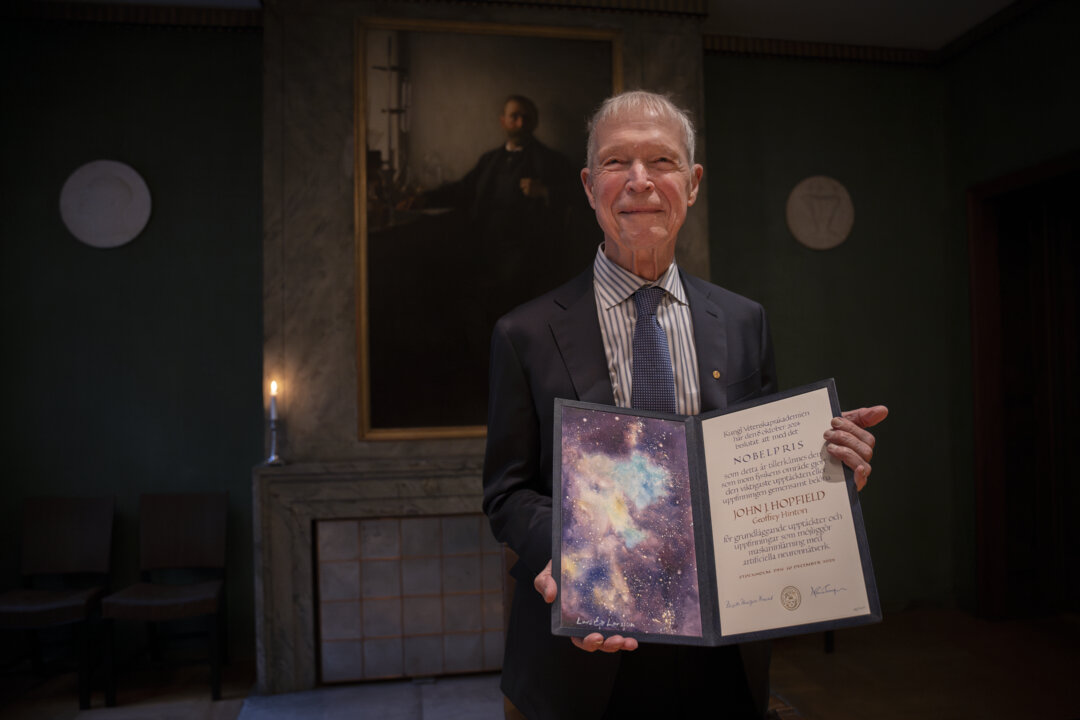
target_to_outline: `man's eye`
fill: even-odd
[[[622,160],[618,158],[610,158],[604,161],[604,167],[615,167],[624,164]]]

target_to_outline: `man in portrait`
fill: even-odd
[[[703,168],[694,162],[694,129],[687,115],[663,96],[635,90],[606,100],[590,122],[586,167],[578,174],[604,238],[589,268],[566,284],[516,308],[497,322],[491,341],[488,435],[484,469],[484,507],[496,537],[520,556],[511,572],[517,582],[507,635],[502,684],[505,695],[529,720],[624,717],[692,717],[708,706],[708,718],[762,718],[768,698],[768,644],[715,647],[645,644],[617,635],[566,639],[551,635],[550,604],[559,592],[551,573],[552,539],[553,401],[558,398],[695,415],[778,391],[772,346],[765,314],[761,305],[681,271],[675,261],[676,242],[690,207],[696,202]],[[874,438],[865,428],[883,420],[888,410],[881,406],[845,412],[825,435],[827,451],[852,468],[860,489],[869,475]],[[640,315],[663,350],[664,361],[644,363],[635,347]],[[656,336],[653,316],[662,332]]]
[[[570,277],[589,256],[599,234],[581,190],[578,169],[565,156],[535,138],[540,116],[535,103],[523,95],[510,95],[501,105],[497,120],[502,143],[479,157],[474,167],[457,180],[422,193],[411,208],[398,213],[397,225],[371,231],[369,245],[373,264],[384,267],[408,264],[415,268],[418,286],[441,284],[449,278],[469,277],[467,282],[453,283],[452,301],[433,306],[417,294],[401,294],[388,275],[371,278],[371,317],[395,316],[399,323],[381,323],[372,330],[372,340],[380,349],[372,358],[372,375],[384,380],[372,388],[372,410],[389,426],[419,417],[429,425],[482,425],[486,407],[482,389],[486,381],[491,332],[496,320],[507,311]],[[438,362],[432,363],[426,349],[440,347]],[[407,387],[410,397],[403,402],[401,387]]]
[[[484,295],[477,299],[489,316],[483,341],[486,354],[488,333],[495,320],[508,310],[567,279],[566,263],[590,244],[581,236],[597,234],[580,190],[577,169],[565,156],[541,143],[535,136],[541,114],[533,101],[522,95],[510,95],[504,102],[498,120],[504,142],[481,156],[475,165],[464,177],[423,194],[425,206],[452,206],[466,215],[465,231],[472,262],[480,265],[482,276],[477,279]]]

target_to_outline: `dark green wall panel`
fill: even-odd
[[[5,333],[4,503],[0,515],[4,585],[16,581],[20,499],[31,494],[115,494],[119,512],[115,542],[115,585],[135,580],[138,495],[145,492],[223,490],[230,492],[230,588],[234,639],[248,649],[252,639],[251,470],[262,454],[261,361],[261,32],[90,24],[9,22],[2,27],[2,191],[0,195]],[[150,185],[153,215],[142,235],[126,246],[105,251],[82,245],[64,228],[58,212],[59,191],[70,172],[96,158],[131,164]]]
[[[770,315],[782,386],[789,387],[834,376],[845,408],[884,402],[892,414],[877,433],[882,445],[863,501],[882,598],[895,606],[923,596],[951,595],[953,557],[936,540],[948,534],[949,505],[927,502],[921,492],[933,484],[948,485],[949,431],[921,439],[921,429],[936,407],[955,402],[951,379],[941,373],[941,347],[948,329],[941,309],[950,271],[942,256],[945,157],[941,78],[932,69],[795,59],[710,56],[706,58],[708,158],[712,274],[716,282],[762,302]],[[856,215],[849,240],[833,250],[815,251],[798,244],[785,225],[786,198],[798,182],[811,175],[828,175],[843,183],[851,195]],[[910,452],[912,442],[919,442],[920,452]],[[924,531],[911,533],[913,521]]]

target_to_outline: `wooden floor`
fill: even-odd
[[[100,686],[95,688],[91,698],[91,709],[79,711],[77,694],[77,675],[74,671],[57,674],[43,681],[22,674],[8,675],[0,684],[0,720],[235,720],[254,684],[254,669],[251,663],[233,662],[223,672],[222,700],[215,702],[210,700],[209,664],[168,667],[145,667],[125,672],[118,679],[118,707],[104,708],[104,693]]]
[[[1033,718],[1041,720],[1077,720],[1080,716],[1080,618],[1069,616],[1025,621],[987,622],[957,611],[915,610],[887,614],[882,624],[836,632],[834,653],[824,654],[822,634],[779,640],[773,646],[772,691],[787,707],[778,715],[785,720],[970,720],[1015,720]],[[235,720],[254,682],[251,664],[233,662],[226,670],[222,702],[209,701],[208,667],[195,665],[175,669],[147,668],[129,671],[121,680],[118,708],[104,709],[101,690],[93,693],[93,710],[78,712],[74,672],[61,674],[44,681],[9,673],[0,680],[0,718],[35,720],[126,720],[130,718],[159,718],[165,720]],[[370,716],[356,705],[356,695],[351,696],[349,711],[359,717]],[[245,717],[266,714],[251,706]],[[287,715],[303,718],[295,710]]]
[[[880,720],[939,719],[1018,720],[1023,719],[1074,720],[1080,717],[1080,618],[1067,616],[1039,620],[988,622],[956,611],[914,610],[889,614],[881,624],[836,632],[834,653],[824,654],[822,635],[802,636],[775,642],[771,675],[773,693],[787,701],[806,720]]]

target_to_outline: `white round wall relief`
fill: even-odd
[[[789,195],[786,208],[786,219],[790,231],[799,242],[812,249],[826,250],[837,246],[846,240],[853,226],[854,210],[849,193],[841,183],[827,176],[811,176],[799,182]]]
[[[88,245],[99,248],[114,248],[130,242],[145,228],[151,214],[151,196],[146,182],[134,169],[123,163],[107,160],[97,160],[81,166],[65,182],[60,194],[60,211],[64,224],[77,239]]]

